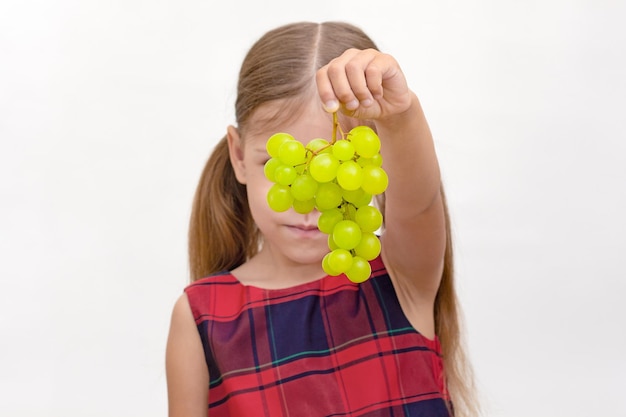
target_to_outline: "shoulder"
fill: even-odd
[[[220,271],[222,272],[217,272],[207,276],[194,281],[189,284],[185,289],[206,285],[215,284],[226,283],[234,281],[237,282],[236,278],[232,275],[230,271]]]
[[[199,322],[205,320],[209,320],[234,314],[235,311],[239,311],[246,298],[246,288],[229,272],[220,272],[193,282],[184,288],[184,294],[188,301],[188,305],[195,319]]]
[[[191,311],[188,298],[186,293],[182,293],[176,300],[173,307],[171,321],[172,319],[172,324],[180,324],[193,318],[190,313]]]
[[[184,292],[188,297],[192,297],[196,295],[209,292],[221,287],[235,286],[239,283],[235,277],[228,271],[219,272],[192,282],[184,288]]]

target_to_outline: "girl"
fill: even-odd
[[[244,60],[240,73],[236,106],[236,126],[230,126],[207,162],[196,192],[190,224],[189,247],[192,282],[175,304],[167,346],[166,361],[170,417],[221,416],[247,417],[260,416],[445,416],[475,413],[468,368],[460,344],[460,330],[452,270],[452,254],[449,223],[433,141],[417,96],[411,91],[396,59],[377,50],[376,45],[358,28],[341,22],[307,23],[290,24],[268,32],[254,44]],[[383,167],[390,178],[381,207],[386,220],[381,235],[382,254],[372,262],[372,276],[364,283],[354,284],[344,276],[327,276],[320,263],[328,249],[326,236],[315,227],[320,213],[273,212],[265,199],[271,184],[264,176],[264,163],[269,159],[264,144],[273,133],[286,131],[305,144],[314,138],[331,138],[333,112],[338,112],[343,131],[364,123],[374,128],[382,140]]]

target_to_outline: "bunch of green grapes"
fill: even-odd
[[[336,276],[344,273],[352,282],[361,283],[371,276],[370,262],[380,254],[381,248],[379,239],[375,232],[382,226],[383,214],[371,204],[373,196],[384,192],[388,184],[388,177],[382,166],[382,158],[380,154],[381,142],[375,131],[367,126],[358,126],[336,139],[337,124],[335,115],[333,129],[333,137],[330,142],[321,138],[311,140],[306,146],[287,133],[276,133],[267,140],[266,148],[270,158],[264,166],[264,174],[273,184],[267,194],[267,201],[272,210],[282,212],[292,208],[297,212],[304,214],[316,209],[321,213],[317,225],[320,231],[328,235],[328,252],[321,263],[326,274]]]

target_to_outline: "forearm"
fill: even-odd
[[[412,94],[411,104],[405,112],[382,119],[376,120],[376,127],[382,142],[381,153],[383,157],[383,166],[389,177],[389,184],[386,192],[387,206],[391,204],[396,215],[401,215],[404,211],[408,215],[418,214],[429,208],[438,196],[440,191],[440,171],[431,132],[420,103],[416,95]]]
[[[432,324],[432,312],[427,309],[438,291],[443,265],[443,260],[446,243],[446,229],[444,207],[441,192],[441,183],[439,166],[431,133],[418,99],[413,93],[411,103],[407,110],[394,116],[377,122],[377,128],[382,141],[381,148],[383,159],[383,166],[389,177],[389,184],[385,194],[385,230],[382,236],[383,246],[382,256],[392,276],[399,297],[405,299],[405,305],[418,305],[427,307],[425,311],[413,313],[421,329],[429,329]],[[434,332],[434,328],[428,332]]]

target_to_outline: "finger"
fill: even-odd
[[[349,81],[346,72],[346,66],[349,61],[360,52],[355,49],[349,49],[338,57],[332,60],[318,71],[316,75],[316,79],[319,95],[327,111],[336,111],[340,106],[351,109],[358,107],[359,102],[356,96],[351,90]]]
[[[319,96],[322,102],[325,111],[332,113],[332,112],[336,112],[339,108],[339,103],[327,74],[327,67],[323,67],[317,71],[316,76],[316,82]]]
[[[346,97],[351,94],[359,103],[353,103],[354,109],[360,105],[367,107],[372,105],[374,101],[374,97],[371,90],[371,87],[379,88],[377,79],[381,77],[375,75],[380,71],[375,67],[370,66],[375,57],[370,53],[363,53],[353,57],[346,65],[345,70],[350,91],[345,91]]]
[[[381,100],[383,97],[383,72],[377,62],[373,61],[367,66],[364,72],[365,80],[367,89],[373,100]]]
[[[368,86],[368,82],[366,76],[366,70],[371,63],[381,53],[373,49],[367,49],[365,50],[353,50],[344,54],[332,64],[337,64],[337,78],[331,78],[334,90],[337,96],[348,110],[355,110],[361,106],[367,107],[372,105],[374,102],[373,96]],[[341,77],[341,65],[345,74],[345,78]],[[333,66],[329,67],[332,71]]]
[[[390,56],[373,49],[366,49],[343,55],[329,66],[329,70],[332,71],[335,64],[338,66],[336,79],[332,78],[333,73],[330,73],[330,80],[336,95],[348,110],[354,110],[361,106],[366,107],[372,106],[376,100],[380,100],[383,95],[383,84],[385,73],[395,62]],[[346,79],[341,78],[340,67],[342,64],[345,68]]]

